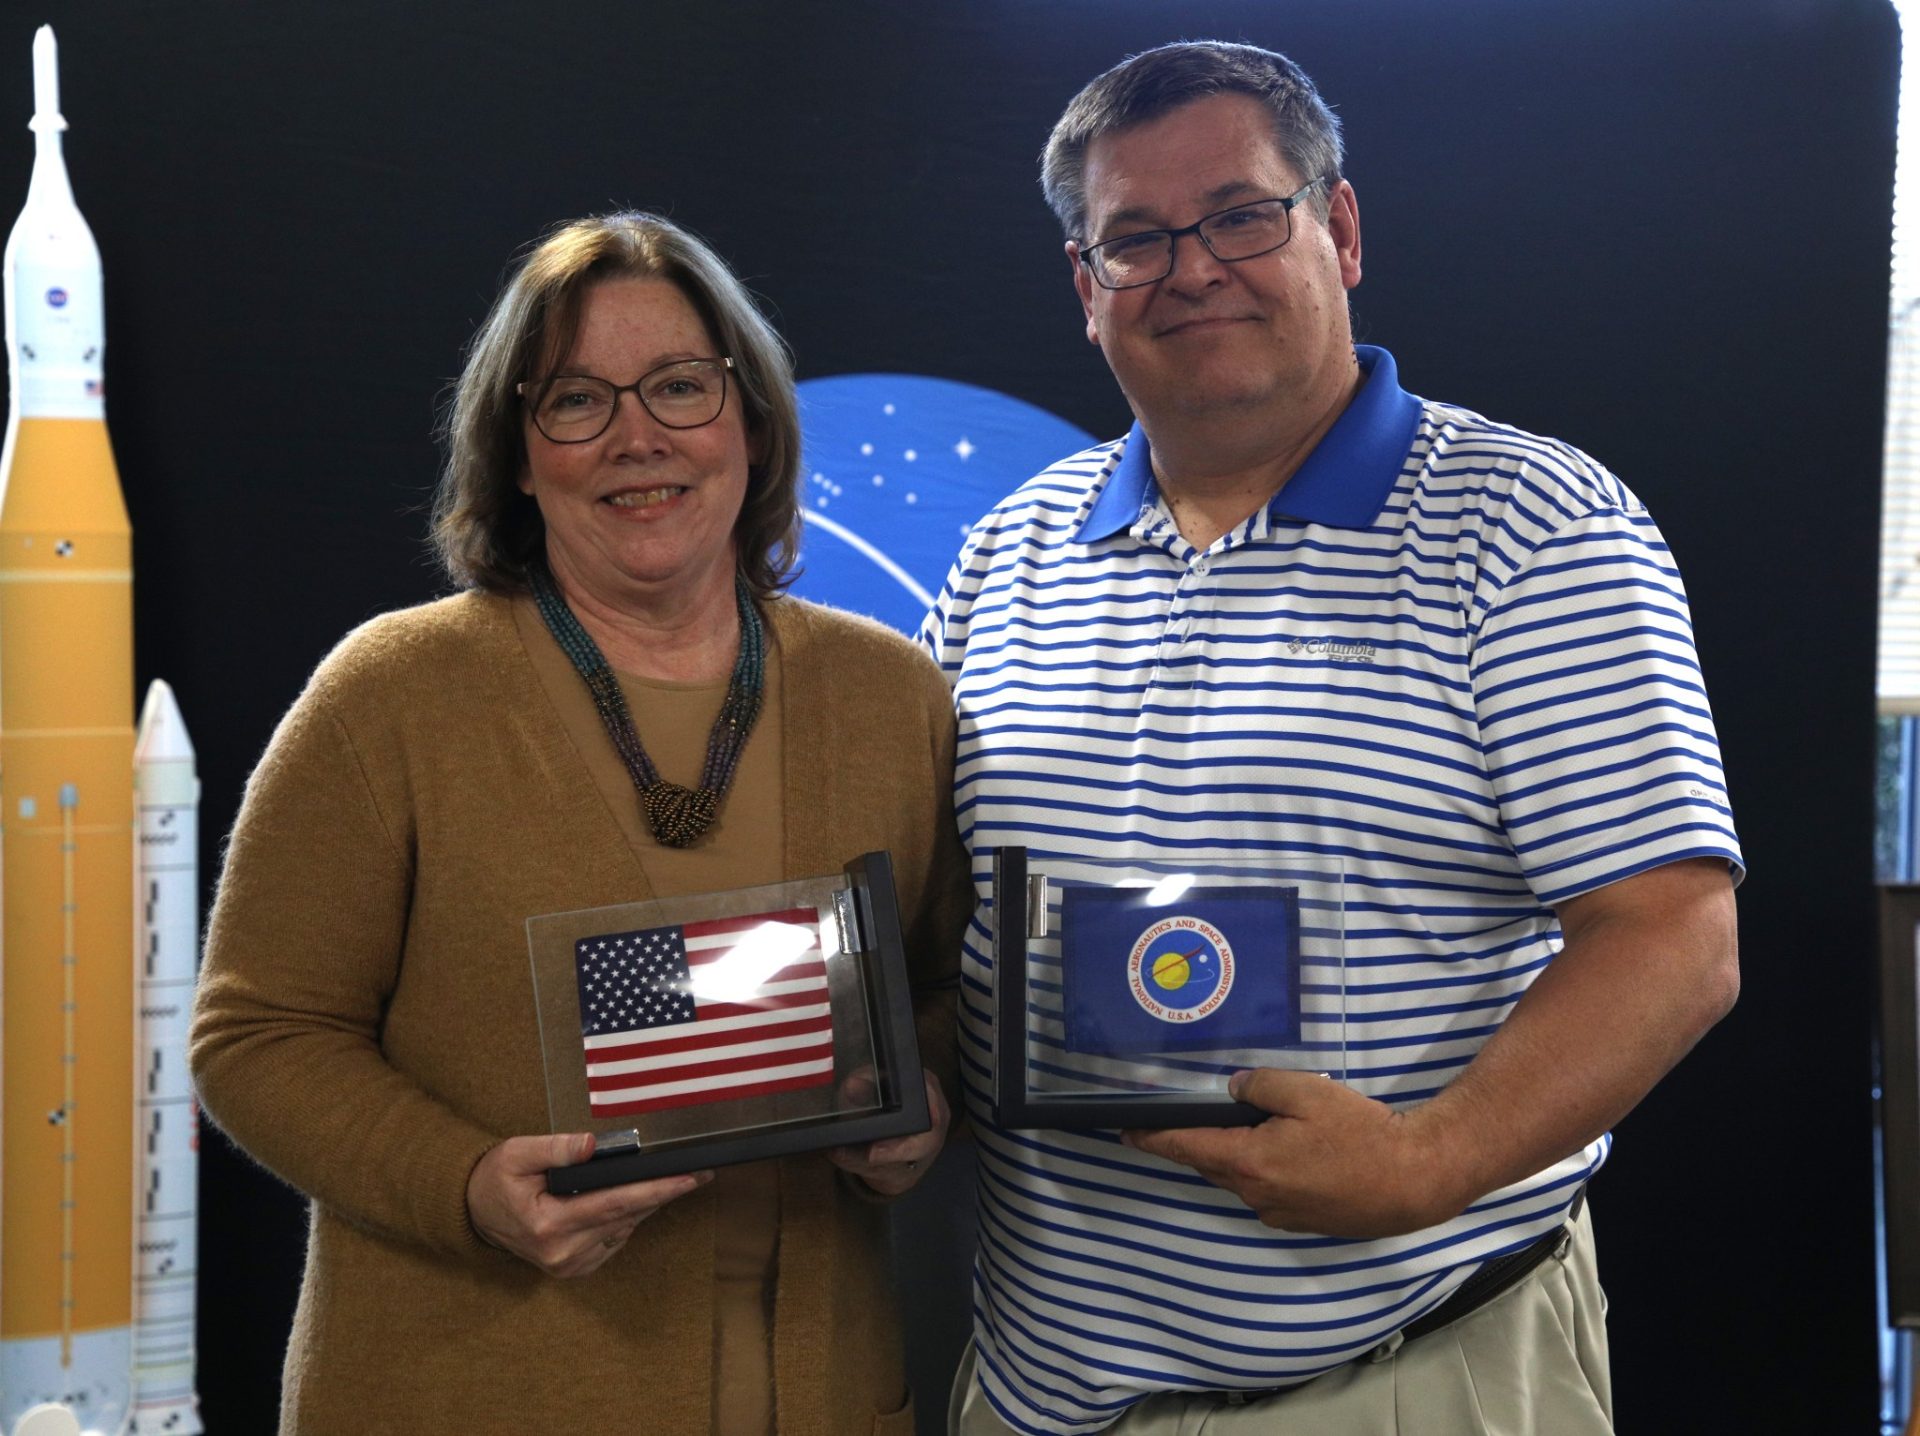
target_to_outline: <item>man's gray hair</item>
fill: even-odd
[[[1084,240],[1087,211],[1084,177],[1086,149],[1094,139],[1160,118],[1182,105],[1218,94],[1245,94],[1258,100],[1269,109],[1279,150],[1305,184],[1319,177],[1327,181],[1309,196],[1315,212],[1325,219],[1329,194],[1341,176],[1343,149],[1340,123],[1306,74],[1284,55],[1246,44],[1204,41],[1174,43],[1136,54],[1094,79],[1071,101],[1054,128],[1042,156],[1042,184],[1046,199],[1070,239]]]

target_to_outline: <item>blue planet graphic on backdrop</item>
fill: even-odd
[[[909,374],[850,374],[807,380],[798,385],[803,437],[801,500],[804,523],[799,578],[791,590],[802,597],[869,615],[912,636],[945,580],[962,540],[979,516],[1036,472],[1096,441],[1084,431],[1043,409],[995,391],[949,380]]]

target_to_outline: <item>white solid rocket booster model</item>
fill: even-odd
[[[187,1037],[199,952],[198,807],[200,788],[192,745],[170,686],[156,678],[147,691],[134,746],[139,885],[136,900],[140,1032],[138,1088],[140,1167],[136,1188],[138,1248],[134,1361],[135,1393],[131,1432],[138,1436],[196,1436],[203,1431],[195,1389],[194,1348],[196,1306],[198,1113],[186,1066]]]
[[[130,1422],[133,1356],[135,1079],[131,532],[104,420],[102,275],[96,242],[74,201],[62,154],[54,36],[43,26],[33,40],[36,155],[26,204],[5,246],[4,295],[12,400],[0,467],[0,1432],[50,1428],[64,1407],[87,1436],[118,1436]]]

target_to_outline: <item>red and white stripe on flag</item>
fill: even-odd
[[[684,925],[684,944],[694,1018],[585,1037],[590,1111],[597,1116],[631,1115],[827,1085],[833,1078],[833,1038],[826,966],[820,943],[818,913],[810,907]]]

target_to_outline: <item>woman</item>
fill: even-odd
[[[921,1136],[552,1198],[543,1171],[590,1155],[590,1135],[543,1136],[548,1116],[524,925],[534,915],[830,874],[864,850],[891,851],[916,984],[938,989],[952,974],[970,897],[950,807],[953,722],[945,685],[929,659],[880,626],[781,596],[797,534],[798,424],[786,351],[724,264],[692,236],[649,214],[622,214],[568,224],[531,251],[474,342],[449,418],[450,456],[436,502],[435,541],[459,595],[374,620],[349,636],[317,671],[250,780],[212,916],[191,1051],[202,1102],[238,1144],[313,1199],[310,1249],[286,1365],[281,1431],[449,1433],[601,1427],[637,1432],[909,1432],[913,1427],[886,1275],[882,1199],[913,1185],[943,1141],[948,1108],[930,1076],[935,1129]],[[923,1054],[932,1073],[950,1068],[953,1044],[936,996],[923,1007]]]

